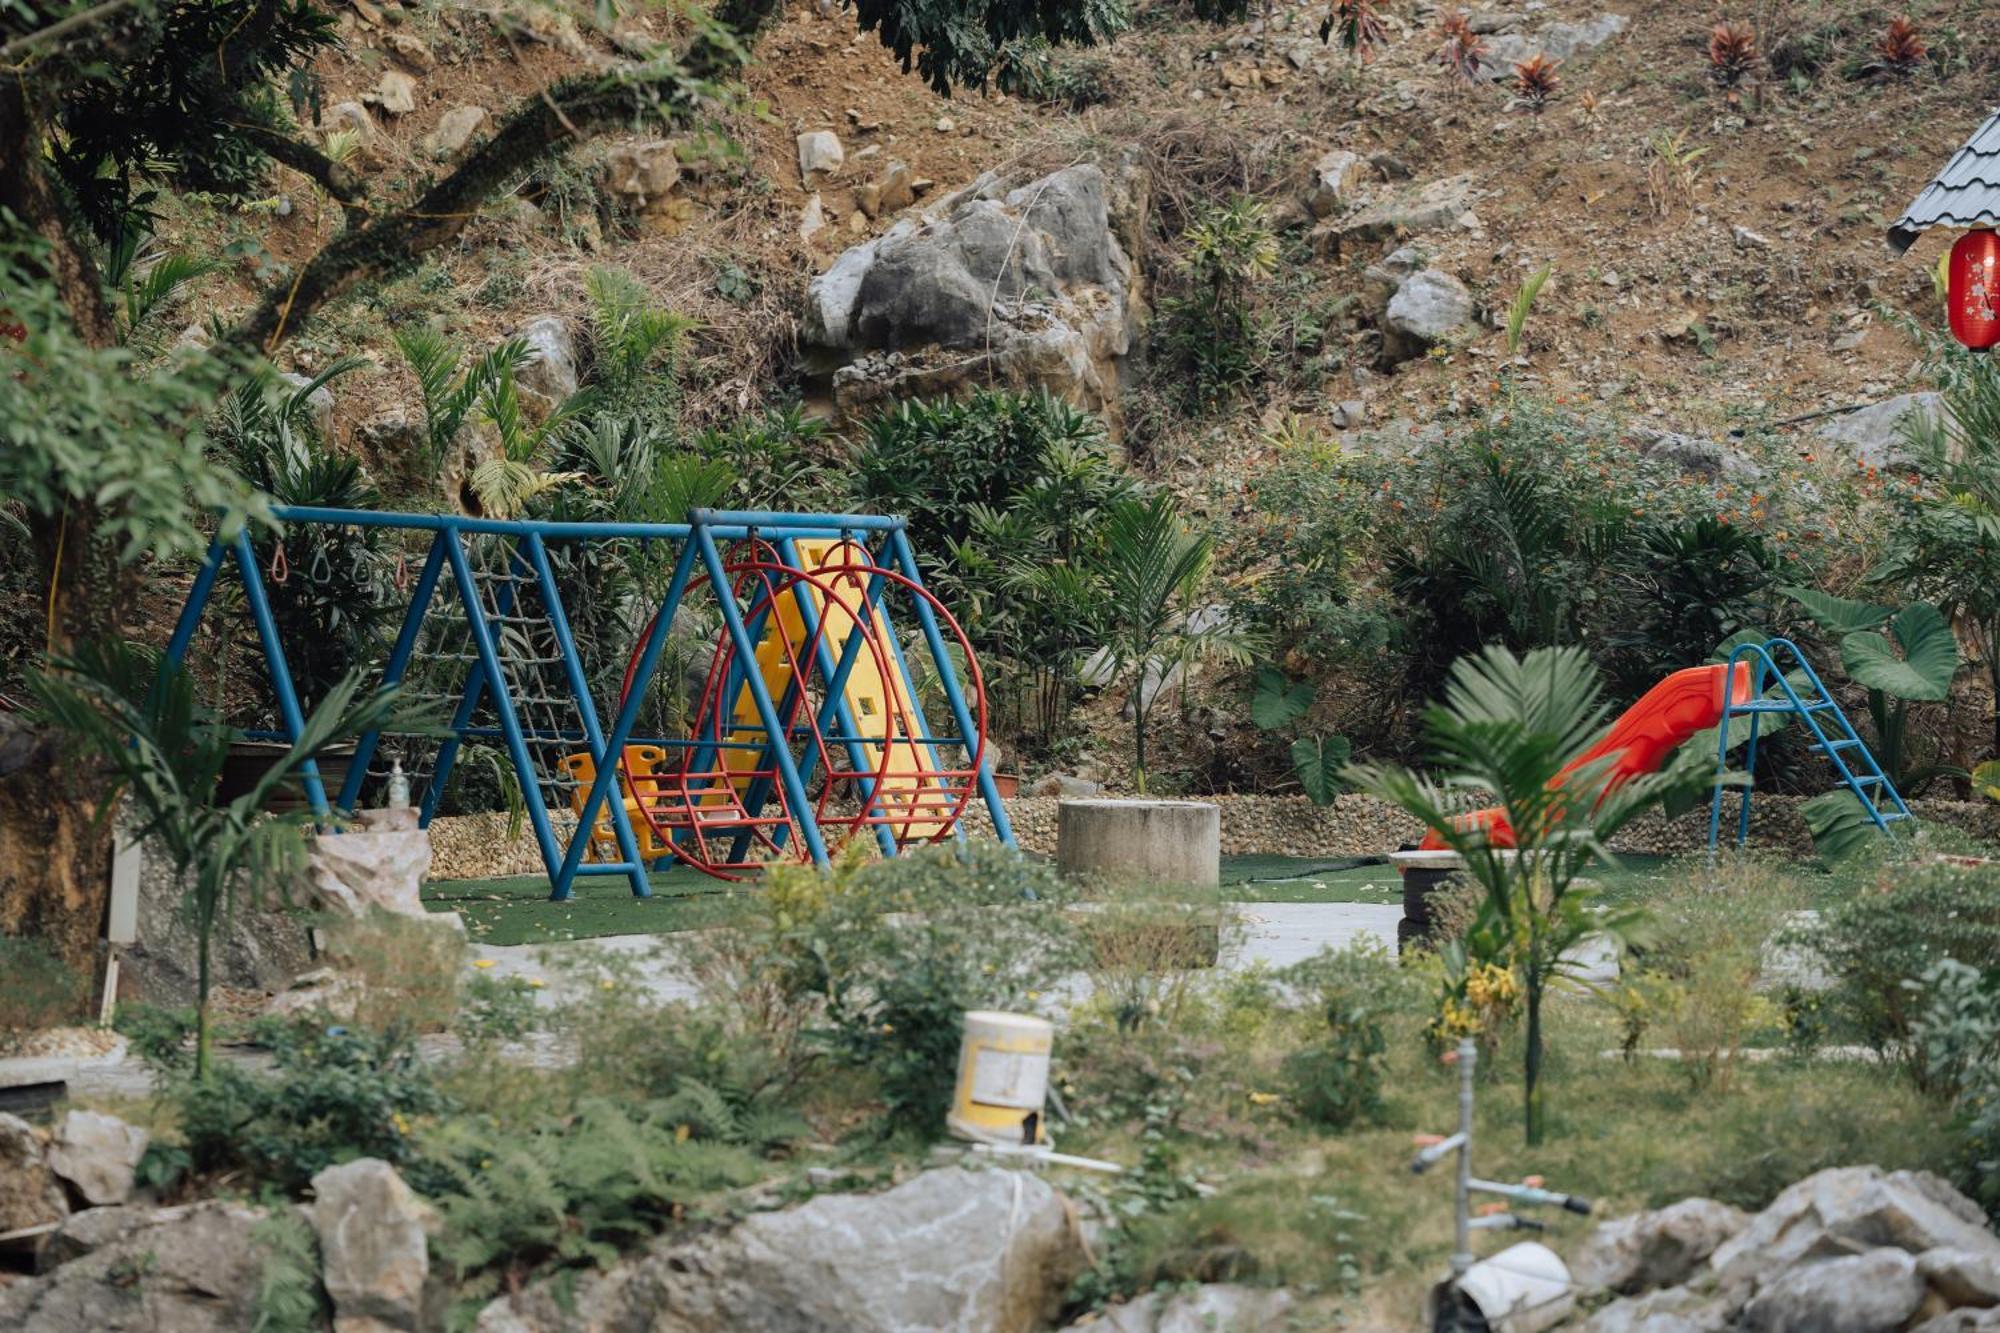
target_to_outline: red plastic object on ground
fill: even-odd
[[[1611,769],[1608,787],[1636,776],[1657,771],[1673,751],[1698,732],[1717,726],[1725,713],[1724,678],[1729,669],[1719,664],[1682,669],[1663,679],[1614,722],[1602,739],[1564,769],[1565,774],[1615,752],[1621,752]],[[1514,833],[1499,808],[1487,808],[1462,817],[1461,828],[1487,828],[1491,846],[1509,848],[1515,845]],[[1738,663],[1732,685],[1732,703],[1748,702],[1751,690],[1751,670],[1748,663]],[[1437,830],[1431,830],[1420,845],[1423,850],[1444,850],[1445,842]]]

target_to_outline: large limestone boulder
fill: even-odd
[[[12,1114],[0,1113],[0,1233],[24,1230],[62,1221],[70,1211],[61,1186],[47,1159],[41,1137],[29,1123]]]
[[[116,1117],[87,1110],[74,1109],[67,1112],[57,1127],[47,1154],[50,1169],[76,1192],[87,1205],[102,1206],[124,1203],[132,1191],[136,1168],[149,1142],[149,1133]]]
[[[1877,468],[1909,467],[1913,460],[1904,437],[1904,431],[1925,416],[1936,418],[1941,411],[1941,396],[1935,392],[1920,392],[1900,395],[1832,418],[1813,432],[1822,445],[1841,450],[1858,463]]]
[[[1988,1228],[1982,1211],[1942,1179],[1927,1172],[1884,1172],[1877,1166],[1860,1166],[1824,1170],[1786,1189],[1742,1231],[1718,1247],[1711,1258],[1712,1267],[1725,1284],[1758,1279],[1801,1262],[1851,1255],[1861,1250],[1892,1246],[1916,1255],[1942,1246],[1987,1255],[2000,1254],[2000,1241]]]
[[[1609,1221],[1597,1227],[1571,1261],[1574,1280],[1585,1286],[1631,1294],[1682,1283],[1704,1265],[1719,1245],[1741,1232],[1751,1219],[1742,1211],[1710,1199],[1690,1198],[1664,1208]]]
[[[1883,1247],[1861,1254],[1795,1267],[1764,1287],[1744,1309],[1739,1325],[1748,1333],[1787,1333],[1808,1329],[1816,1333],[1875,1333],[1902,1328],[1923,1303],[1926,1287],[1913,1256],[1901,1248]]]
[[[337,1329],[367,1329],[371,1333],[417,1333],[426,1326],[425,1299],[429,1276],[428,1234],[437,1221],[434,1209],[413,1193],[389,1163],[366,1157],[322,1170],[311,1181],[315,1202],[306,1210],[320,1242],[323,1284],[334,1305]]]
[[[725,1233],[661,1245],[606,1272],[585,1277],[564,1292],[546,1283],[487,1306],[476,1324],[479,1333],[571,1333],[615,1329],[710,1333],[1021,1333],[1044,1326],[1084,1258],[1063,1197],[1030,1172],[931,1170],[884,1194],[821,1195],[793,1209],[755,1215]]]
[[[1115,418],[1120,373],[1144,314],[1137,251],[1146,204],[1146,173],[1132,163],[1109,170],[1084,163],[1016,187],[990,173],[843,255],[810,285],[802,338],[817,368],[830,376],[836,405],[851,412],[883,399],[946,394],[980,382],[1041,388]]]
[[[208,1201],[158,1210],[130,1208],[95,1209],[76,1215],[58,1234],[50,1248],[65,1253],[84,1252],[41,1276],[0,1289],[0,1328],[31,1333],[249,1333],[258,1326],[257,1299],[262,1268],[268,1252],[256,1231],[267,1215],[263,1210],[225,1201]],[[64,1237],[72,1228],[88,1235],[80,1244]]]
[[[526,344],[528,356],[517,372],[517,381],[524,394],[534,396],[544,414],[577,392],[580,384],[577,347],[569,322],[560,316],[551,314],[536,317],[521,327],[516,334]]]
[[[359,918],[373,907],[397,914],[421,918],[428,915],[420,899],[421,888],[430,868],[432,854],[428,833],[421,830],[395,831],[348,831],[314,838],[305,870],[308,892],[322,904]]]

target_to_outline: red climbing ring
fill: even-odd
[[[828,855],[835,855],[865,828],[899,848],[948,837],[973,797],[984,758],[987,714],[983,677],[964,629],[938,599],[911,578],[873,562],[858,543],[842,542],[808,571],[786,562],[769,542],[756,541],[733,547],[724,570],[745,625],[764,625],[760,649],[776,644],[781,659],[752,665],[770,681],[784,682],[771,699],[787,749],[805,780],[810,812]],[[760,718],[737,716],[747,699],[735,644],[726,631],[717,638],[699,697],[689,740],[667,764],[642,771],[629,749],[618,758],[624,787],[643,820],[642,851],[648,859],[665,854],[721,879],[748,880],[770,861],[804,862],[810,857]],[[882,603],[899,591],[927,606],[946,641],[956,644],[966,666],[962,692],[974,722],[976,739],[965,767],[944,767],[913,694]],[[852,732],[828,734],[827,687],[848,647],[846,630],[830,641],[827,626],[836,619],[856,628],[875,680],[902,684],[879,694],[880,718],[854,716],[855,688],[844,684]],[[629,696],[657,611],[629,656],[620,698]],[[804,618],[786,615],[786,598],[796,607],[803,590],[814,609],[810,633],[795,635]],[[758,753],[746,764],[731,761],[754,744]],[[709,584],[706,577],[690,581],[689,592]]]

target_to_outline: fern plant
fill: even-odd
[[[670,416],[679,391],[675,376],[681,341],[696,322],[654,305],[646,288],[628,272],[608,267],[595,267],[586,275],[585,288],[589,299],[594,382],[607,408],[636,409],[651,417]],[[665,425],[666,421],[655,419],[650,424]]]
[[[532,355],[523,339],[507,339],[462,369],[463,350],[432,327],[400,329],[393,336],[399,352],[417,379],[424,419],[424,463],[434,471],[441,471],[451,462],[471,414],[504,366],[517,371]]]

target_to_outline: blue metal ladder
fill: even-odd
[[[1717,779],[1712,796],[1708,845],[1712,853],[1718,845],[1724,788],[1722,783],[1733,718],[1749,716],[1750,728],[1743,767],[1745,774],[1754,774],[1760,723],[1764,714],[1795,714],[1813,735],[1813,748],[1828,757],[1842,783],[1852,792],[1877,828],[1892,838],[1891,822],[1914,819],[1899,793],[1798,647],[1787,639],[1777,638],[1765,642],[1740,644],[1730,656],[1725,682],[1734,682],[1738,662],[1753,664],[1752,686],[1747,701],[1737,704],[1733,690],[1727,688],[1717,744]],[[1748,838],[1752,785],[1741,788],[1735,845],[1742,846]],[[1778,658],[1786,656],[1794,664],[1790,673],[1780,668]]]

